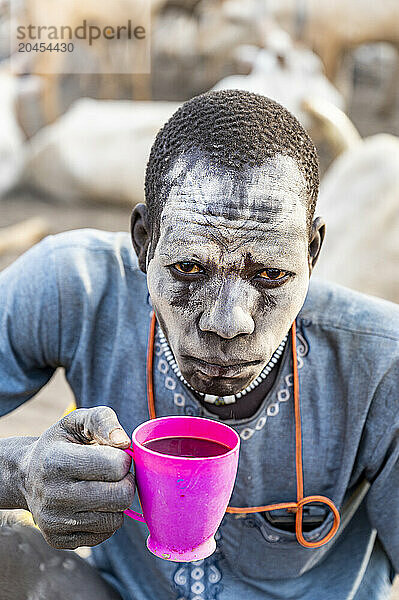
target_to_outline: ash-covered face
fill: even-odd
[[[161,215],[159,238],[154,251],[148,253],[147,276],[148,286],[154,309],[183,376],[198,391],[218,395],[226,395],[239,392],[258,376],[287,332],[305,300],[309,281],[309,233],[307,225],[307,205],[305,181],[295,161],[287,156],[277,155],[259,167],[250,168],[239,174],[212,166],[205,158],[180,158],[169,173],[168,196]]]

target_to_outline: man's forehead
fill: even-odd
[[[251,167],[238,173],[212,165],[205,157],[192,160],[184,156],[176,160],[168,175],[168,193],[161,216],[161,231],[172,222],[191,223],[193,228],[207,222],[211,227],[215,217],[219,226],[228,226],[232,229],[238,227],[251,229],[257,224],[268,225],[271,229],[290,230],[304,230],[306,226],[306,190],[304,178],[295,160],[288,156],[276,155],[258,167]]]

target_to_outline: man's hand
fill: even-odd
[[[100,406],[92,409],[78,409],[62,419],[43,433],[31,446],[23,461],[22,470],[24,493],[27,505],[47,542],[55,548],[74,549],[79,546],[93,546],[109,538],[123,524],[123,510],[131,505],[135,493],[134,476],[129,472],[131,461],[129,455],[119,449],[130,446],[130,440],[118,421],[115,412],[109,407]]]

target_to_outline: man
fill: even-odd
[[[309,277],[317,260],[326,228],[321,218],[313,218],[318,189],[318,165],[314,146],[295,118],[271,99],[240,91],[209,93],[185,102],[155,138],[146,173],[146,205],[137,206],[132,215],[132,242],[137,255],[137,263],[126,235],[87,230],[47,238],[1,274],[0,409],[4,415],[34,395],[62,365],[80,408],[36,438],[10,438],[0,442],[0,508],[29,508],[48,545],[35,529],[6,527],[0,541],[3,598],[26,598],[27,589],[41,590],[37,598],[235,600],[242,597],[251,599],[362,600],[387,598],[395,571],[399,571],[399,454],[398,372],[399,312],[397,306],[317,281],[309,287]],[[156,558],[145,549],[146,526],[123,517],[122,511],[132,503],[138,509],[129,457],[120,449],[128,446],[130,431],[149,418],[146,399],[146,350],[152,311],[156,314],[154,370],[155,415],[194,415],[223,420],[241,435],[240,466],[230,505],[241,508],[296,500],[293,362],[291,353],[290,325],[296,320],[305,493],[328,496],[342,513],[340,530],[326,546],[310,550],[297,543],[294,514],[284,510],[225,516],[218,533],[218,551],[198,563],[173,563]],[[308,542],[322,540],[332,527],[332,516],[324,505],[313,504],[304,509],[303,528]],[[92,567],[65,550],[82,545],[92,546]]]

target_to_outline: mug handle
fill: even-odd
[[[142,514],[139,513],[130,509],[125,509],[127,510],[123,511],[124,513],[125,514],[131,518],[141,522],[145,523],[145,520]],[[133,450],[130,448],[126,448],[128,449],[122,449],[133,458],[134,458]]]

